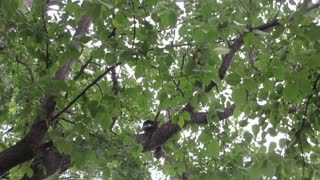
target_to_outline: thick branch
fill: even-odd
[[[154,149],[162,145],[170,138],[181,130],[180,126],[176,124],[172,124],[171,122],[168,122],[155,130],[151,137],[149,135],[145,134],[140,134],[136,135],[136,141],[144,146],[144,151],[149,151]],[[195,112],[191,113],[191,120],[187,121],[186,120],[186,125],[193,124],[208,124],[207,117],[207,112]],[[233,105],[229,108],[225,108],[224,112],[217,112],[218,114],[219,119],[222,120],[232,116],[233,112],[235,108],[235,105]]]
[[[71,160],[69,156],[63,155],[62,156],[54,146],[50,146],[50,147],[44,150],[40,153],[39,157],[37,157],[31,167],[33,170],[33,174],[31,178],[26,175],[21,179],[25,180],[29,179],[38,180],[45,179],[51,175],[56,174],[60,174],[62,173],[72,166]]]
[[[28,134],[21,140],[16,144],[0,153],[0,176],[15,166],[22,163],[32,159],[41,149],[41,146],[43,142],[48,129],[48,124],[49,120],[53,117],[54,112],[56,103],[56,95],[48,94],[44,99],[44,101],[40,108],[39,114],[32,126]],[[56,72],[55,80],[61,81],[65,81],[68,77],[74,63],[74,59],[69,61]],[[92,19],[88,17],[84,17],[81,21],[79,26],[76,31],[76,35],[82,35],[87,32]],[[57,92],[60,90],[59,89],[53,90]]]
[[[145,151],[152,150],[164,144],[168,139],[181,130],[181,129],[177,124],[173,124],[169,122],[160,127],[153,133],[151,137],[145,134],[136,135],[136,141],[143,145]],[[245,32],[232,44],[230,52],[225,56],[223,57],[223,61],[220,67],[219,72],[219,78],[223,79],[229,67],[236,52],[240,49],[243,44],[243,39],[248,32]],[[193,112],[193,107],[188,103],[184,110],[191,112],[191,120],[185,123],[188,124],[208,124],[207,117],[207,112]],[[265,31],[280,25],[279,21],[280,20],[276,19],[270,22],[256,27],[251,29],[251,31],[255,29],[262,30],[260,31]],[[236,106],[234,103],[231,107],[226,109],[222,112],[218,112],[218,116],[220,120],[225,119],[232,116],[234,110]],[[209,93],[212,88],[216,87],[216,83],[212,81],[206,87],[205,92]],[[319,2],[316,4],[311,6],[306,10],[309,11],[319,7]]]
[[[230,52],[225,56],[224,55],[223,61],[219,69],[219,75],[220,79],[223,79],[232,61],[233,57],[235,54],[240,48],[243,44],[243,39],[244,35],[241,35],[234,43],[231,48]]]
[[[222,80],[224,78],[227,71],[232,61],[233,57],[238,50],[240,49],[243,44],[243,39],[247,32],[246,32],[240,36],[233,44],[230,51],[227,55],[223,57],[223,61],[219,69],[219,76]],[[274,20],[265,24],[263,24],[254,28],[250,29],[251,31],[255,29],[263,31],[266,31],[272,28],[276,27],[280,25],[279,20],[280,19],[274,19]],[[310,6],[305,10],[310,11],[314,9],[319,8],[320,4],[320,3],[317,3]],[[293,20],[292,16],[287,17],[290,21]],[[212,83],[211,82],[208,86],[212,85]]]

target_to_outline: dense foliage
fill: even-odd
[[[284,179],[320,179],[320,49],[319,2],[272,1],[268,0],[180,1],[134,0],[88,0],[84,1],[2,0],[0,5],[0,175],[4,178],[18,179],[23,178],[41,179],[45,177],[91,178],[114,179],[148,179],[160,172],[159,178],[182,179],[265,179],[271,178]],[[159,111],[159,127],[152,138],[145,137],[141,129],[143,121],[149,119],[153,120]],[[158,161],[151,152],[162,144],[166,153]]]

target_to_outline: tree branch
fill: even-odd
[[[223,61],[219,69],[219,75],[220,79],[223,79],[232,61],[233,57],[235,54],[240,48],[243,44],[243,39],[245,34],[243,35],[242,35],[235,41],[231,47],[231,49],[229,53],[225,56],[224,55]]]
[[[106,69],[105,72],[100,75],[93,81],[80,93],[62,110],[52,117],[51,121],[54,122],[54,120],[69,109],[80,97],[84,95],[87,91],[88,90],[94,85],[102,78],[117,66],[121,64],[122,63],[117,63],[116,65]]]
[[[89,60],[81,67],[79,71],[73,79],[76,81],[83,73],[85,69],[89,64],[89,62],[90,64],[92,60],[92,56],[90,56]]]
[[[232,44],[230,52],[225,56],[223,58],[222,63],[219,69],[219,75],[220,79],[223,79],[232,61],[233,57],[238,50],[240,49],[243,44],[243,39],[248,32],[243,33],[245,34],[240,35],[240,37]],[[265,31],[280,25],[279,19],[275,19],[272,21],[250,29],[250,31],[257,29],[258,30]],[[310,11],[314,9],[319,8],[320,4],[320,3],[317,3],[310,6],[305,10]],[[293,21],[292,15],[287,18],[291,21],[292,19]],[[212,87],[212,84],[211,82],[208,86],[211,85]]]
[[[143,145],[144,151],[148,151],[153,150],[162,145],[170,138],[181,130],[180,126],[176,124],[171,124],[173,123],[169,122],[165,124],[156,129],[154,133],[150,136],[146,134],[139,134],[135,136],[136,141],[141,144]],[[185,122],[186,125],[195,124],[208,124],[207,117],[208,112],[192,112],[194,113],[189,113],[191,114],[191,118],[190,120]],[[217,112],[218,114],[219,119],[222,120],[232,116],[235,107],[234,103],[230,108],[226,108],[223,112]],[[184,109],[187,110],[188,112],[188,109]]]
[[[149,151],[154,149],[164,144],[168,139],[181,130],[181,129],[177,124],[173,124],[169,122],[160,127],[153,133],[151,137],[144,134],[140,134],[136,135],[136,141],[144,146],[144,151]],[[240,37],[232,44],[230,52],[225,56],[223,57],[223,61],[220,67],[219,72],[219,78],[223,79],[229,67],[236,52],[240,49],[243,44],[243,39],[248,32],[243,33]],[[194,108],[189,104],[183,109],[191,113],[191,120],[186,122],[186,124],[208,124],[207,117],[207,112],[193,112]],[[277,26],[280,25],[279,21],[280,20],[276,19],[270,22],[256,27],[250,30],[256,29],[260,29],[258,30],[264,31]],[[230,108],[226,108],[223,112],[217,112],[220,120],[225,119],[232,116],[234,110],[236,106],[234,103]],[[206,86],[205,90],[208,94],[212,88],[216,87],[216,83],[212,81]],[[308,11],[320,6],[318,5],[313,5],[312,8],[307,8]]]
[[[118,86],[118,79],[119,77],[116,72],[115,67],[113,70],[112,68],[112,72],[111,76],[112,82],[114,93],[115,96],[117,96],[119,92],[119,90],[117,86]],[[109,129],[110,129],[110,132],[114,133],[113,130],[112,130],[117,120],[117,117],[112,117],[112,122]]]
[[[40,108],[38,117],[36,119],[27,135],[18,142],[13,146],[5,150],[0,153],[0,176],[9,170],[17,165],[32,159],[34,158],[41,149],[41,145],[43,144],[46,133],[47,133],[49,120],[53,117],[54,112],[56,103],[56,96],[51,94],[47,94],[44,99],[44,101]],[[72,67],[74,63],[74,60],[70,60],[56,72],[55,76],[55,80],[61,81],[65,81],[68,77],[71,71]],[[84,16],[81,21],[76,31],[75,35],[82,35],[87,32],[90,25],[93,20],[89,17]],[[54,90],[58,92],[58,89]]]
[[[33,174],[31,178],[26,175],[24,175],[23,180],[29,180],[27,179],[37,180],[44,179],[54,174],[60,174],[62,173],[72,166],[71,160],[69,156],[60,154],[57,149],[53,146],[51,146],[42,151],[39,156],[35,159],[33,165],[32,163],[31,169],[33,170]]]

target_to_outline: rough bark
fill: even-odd
[[[42,151],[42,145],[44,142],[45,136],[47,132],[50,121],[53,117],[56,103],[56,94],[50,94],[45,96],[44,101],[40,108],[38,116],[34,122],[30,130],[25,137],[13,146],[7,149],[0,153],[0,176],[7,172],[9,170],[17,165],[32,159]],[[73,65],[75,60],[71,60],[68,62],[58,70],[55,76],[55,80],[61,81],[65,81],[69,76]],[[79,25],[75,34],[78,35],[82,35],[88,32],[89,27],[92,21],[92,17],[88,17],[84,16]],[[55,92],[59,92],[59,88],[52,91]]]
[[[162,145],[169,139],[181,130],[180,126],[176,124],[172,124],[171,122],[168,122],[158,128],[153,132],[151,136],[147,134],[139,134],[135,137],[137,142],[143,145],[144,151],[149,151],[153,150]],[[199,125],[204,124],[208,124],[207,116],[208,112],[193,112],[189,114],[191,114],[191,118],[190,120],[185,122],[186,125],[193,124],[197,124]],[[235,108],[235,105],[233,105],[229,108],[227,108],[222,112],[217,112],[219,119],[222,120],[232,116],[233,112]],[[187,107],[183,110],[189,111],[194,109],[190,109],[190,107]]]
[[[28,177],[26,174],[22,179],[26,180],[28,179],[39,180],[47,178],[50,175],[55,175],[53,174],[59,175],[72,166],[71,162],[70,157],[65,155],[61,155],[58,151],[54,146],[50,146],[49,148],[43,150],[37,157],[31,167],[33,169],[33,173],[32,177]]]

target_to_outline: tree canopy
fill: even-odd
[[[111,0],[60,1],[56,0],[1,0],[0,8],[0,177],[7,179],[56,179],[60,178],[139,179],[163,178],[178,179],[320,179],[320,49],[319,2],[312,1],[230,0],[219,1],[207,0],[199,1]],[[143,132],[142,125],[145,120],[150,120],[159,125],[150,133]]]

